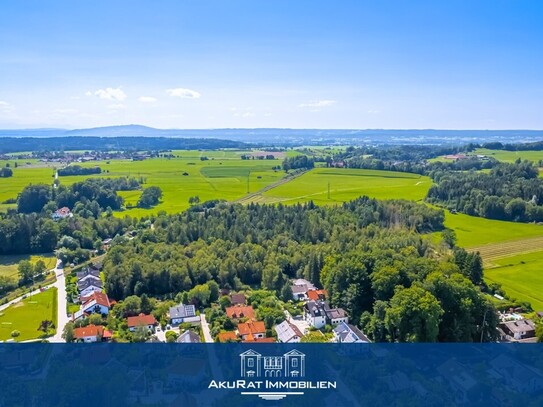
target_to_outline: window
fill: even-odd
[[[292,362],[292,367],[296,368],[297,366],[298,368],[298,359],[293,359]]]
[[[249,359],[247,364],[249,368],[250,367],[254,367],[254,361],[253,359]]]

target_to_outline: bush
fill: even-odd
[[[11,337],[14,338],[15,338],[20,336],[20,331],[16,330],[13,330],[11,333]]]

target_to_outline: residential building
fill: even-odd
[[[73,332],[75,341],[90,343],[95,342],[101,342],[104,335],[104,326],[97,326],[92,324],[85,327],[75,328]]]
[[[73,215],[68,207],[62,207],[54,212],[52,215],[52,219],[56,221],[57,220],[64,219],[70,217],[74,216]]]
[[[88,276],[100,279],[100,271],[94,267],[90,266],[89,267],[85,267],[83,270],[76,273],[77,279],[79,281],[84,279]]]
[[[81,297],[87,297],[94,292],[101,292],[103,288],[102,280],[98,279],[90,279],[90,278],[85,280],[81,280],[77,282],[77,286]]]
[[[255,314],[254,310],[252,306],[236,305],[235,306],[227,307],[226,309],[226,313],[229,318],[233,319],[237,319],[248,318],[252,320],[255,320]]]
[[[230,298],[231,300],[231,305],[245,305],[246,303],[246,298],[244,294],[242,293],[239,293],[235,294],[231,294]]]
[[[127,320],[128,324],[128,328],[131,332],[135,331],[137,327],[141,326],[145,327],[148,331],[155,332],[155,327],[159,324],[153,315],[146,315],[141,312],[138,316],[130,317],[129,316]]]
[[[264,322],[260,321],[250,321],[238,324],[238,332],[240,337],[244,340],[248,339],[249,335],[252,335],[253,338],[262,338],[266,337],[266,330]]]
[[[262,338],[257,338],[255,337],[251,334],[249,334],[244,341],[243,339],[242,342],[243,343],[275,343],[276,341],[275,339],[271,337],[269,338],[266,337]]]
[[[322,301],[308,301],[304,306],[304,319],[312,326],[318,329],[322,328],[327,324],[336,325],[343,322],[348,324],[348,315],[342,308],[330,308],[326,302]]]
[[[334,308],[330,309],[326,303],[324,303],[324,310],[326,315],[327,323],[328,323],[334,326],[334,325],[338,325],[340,323],[348,323],[348,316],[346,312],[346,311],[341,308]]]
[[[499,326],[502,336],[501,334],[503,340],[510,340],[517,341],[526,340],[531,338],[535,338],[536,334],[536,328],[534,322],[530,319],[519,319],[521,320],[516,320],[501,322]]]
[[[176,341],[178,343],[201,343],[200,336],[194,332],[190,330],[187,330],[181,334]]]
[[[278,341],[282,343],[299,343],[303,335],[298,328],[294,325],[287,321],[283,321],[283,322],[275,326],[275,330],[277,334]]]
[[[323,328],[326,324],[326,315],[322,306],[318,302],[312,301],[308,301],[304,306],[304,319],[313,327],[318,329]]]
[[[94,292],[86,297],[82,297],[81,300],[82,304],[79,311],[90,314],[93,313],[99,313],[103,315],[108,315],[109,311],[111,305],[108,296],[104,293],[98,292]]]
[[[192,323],[199,322],[200,320],[199,316],[196,314],[196,310],[194,305],[179,304],[178,306],[172,307],[170,308],[169,312],[171,324],[176,325],[187,322]]]
[[[338,343],[370,343],[369,339],[356,327],[350,324],[344,322],[340,322],[333,330],[334,336],[334,341]]]
[[[328,294],[326,290],[308,290],[307,295],[308,299],[314,301],[323,301],[327,299]]]
[[[293,281],[291,288],[293,295],[293,299],[301,301],[308,299],[307,293],[312,290],[316,290],[316,287],[312,283],[307,280],[303,279],[297,279]]]
[[[235,332],[231,331],[226,331],[224,332],[220,332],[217,336],[218,343],[219,342],[223,343],[230,342],[237,342],[238,338]]]

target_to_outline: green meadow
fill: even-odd
[[[539,311],[543,310],[543,251],[524,254],[493,260],[496,265],[494,268],[485,269],[485,279],[489,282],[493,282],[500,283],[508,296],[517,300],[530,302],[535,311]]]
[[[16,199],[19,192],[26,186],[31,183],[36,184],[43,183],[52,184],[54,179],[54,169],[49,167],[29,167],[19,166],[17,169],[12,166],[13,176],[8,178],[0,178],[0,204],[9,199]]]
[[[4,255],[0,256],[0,276],[6,276],[14,278],[17,278],[18,274],[18,263],[22,260],[29,260],[33,265],[39,260],[43,260],[45,264],[47,269],[51,269],[55,267],[56,263],[56,259],[53,253],[50,254],[34,255]]]
[[[500,150],[480,149],[474,150],[474,154],[480,154],[489,156],[494,158],[500,161],[509,162],[514,162],[519,158],[522,160],[527,160],[536,162],[543,159],[543,151],[534,151],[530,150],[526,151],[510,151]]]
[[[445,220],[445,226],[455,231],[458,245],[467,248],[488,244],[521,239],[539,236],[543,236],[543,226],[532,224],[494,220],[462,214],[452,214],[446,211]]]
[[[397,172],[357,169],[321,168],[316,168],[291,181],[269,190],[255,197],[252,201],[263,203],[280,203],[291,204],[313,200],[317,205],[339,204],[356,198],[362,195],[367,195],[373,198],[382,199],[405,199],[419,201],[424,198],[431,184],[429,177]]]
[[[22,341],[39,338],[44,334],[38,329],[42,320],[52,320],[56,325],[58,321],[57,316],[57,289],[53,287],[43,292],[23,300],[16,304],[11,306],[3,311],[0,311],[0,341],[11,339],[11,332],[15,330],[20,331],[20,336],[14,339],[17,341]],[[48,334],[55,334],[51,330]]]
[[[142,161],[120,160],[112,160],[108,162],[89,162],[81,165],[89,167],[99,165],[103,172],[91,177],[118,177],[127,176],[145,179],[144,188],[148,186],[159,186],[163,192],[162,202],[158,205],[151,209],[132,208],[116,213],[120,216],[128,215],[137,217],[151,214],[163,210],[170,213],[183,211],[190,206],[188,201],[191,196],[199,196],[201,202],[208,200],[221,199],[232,201],[238,199],[251,192],[255,192],[270,184],[279,180],[284,176],[284,172],[280,170],[276,171],[272,167],[281,165],[281,160],[243,160],[238,157],[245,152],[233,151],[201,152],[196,151],[173,152],[182,157],[169,159],[163,158],[149,159]],[[124,191],[119,194],[124,197],[126,206],[135,206],[141,191]],[[72,176],[70,177],[60,177],[61,184],[69,185],[75,182],[83,180],[89,176]],[[202,156],[208,157],[205,161],[200,160]]]

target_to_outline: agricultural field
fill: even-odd
[[[373,198],[384,199],[406,199],[419,201],[424,198],[431,184],[431,180],[427,177],[407,173],[357,169],[321,168],[316,168],[289,182],[278,186],[252,198],[252,202],[294,204],[300,202],[314,201],[318,205],[339,204],[356,198],[362,195],[367,195]],[[328,185],[330,193],[328,195]]]
[[[459,213],[457,214],[452,214],[447,211],[445,213],[445,226],[455,231],[457,238],[457,244],[463,247],[470,248],[482,246],[487,244],[504,242],[543,236],[543,226],[540,225],[514,222],[510,222],[488,219],[480,217],[475,217]]]
[[[20,191],[26,186],[31,183],[36,184],[43,183],[52,184],[54,179],[54,169],[51,167],[38,167],[32,166],[28,167],[20,166],[17,169],[12,166],[13,176],[8,178],[0,178],[0,205],[7,199],[16,199]]]
[[[51,269],[55,267],[56,263],[56,259],[53,253],[50,254],[32,255],[4,255],[0,256],[0,276],[5,276],[15,278],[17,278],[18,272],[18,263],[22,260],[29,260],[33,265],[39,260],[43,260],[46,265],[47,269]]]
[[[543,310],[543,251],[501,258],[493,260],[494,267],[485,269],[485,278],[489,283],[493,282],[501,284],[508,296],[517,300],[530,302],[535,311],[539,311]]]
[[[281,179],[286,174],[281,170],[272,170],[276,166],[281,166],[281,159],[269,160],[241,160],[239,156],[248,152],[232,151],[215,151],[211,152],[189,151],[173,152],[183,157],[170,159],[165,158],[149,159],[143,161],[113,160],[109,162],[89,162],[81,165],[87,167],[99,165],[103,171],[100,175],[59,177],[61,184],[69,185],[90,177],[116,177],[129,176],[145,180],[144,188],[148,186],[159,186],[163,192],[162,203],[151,209],[132,208],[116,214],[120,216],[145,216],[162,210],[172,213],[182,211],[189,207],[188,199],[193,196],[199,196],[201,202],[208,200],[221,199],[232,201],[240,198],[248,193],[257,191],[268,185]],[[135,205],[139,199],[140,191],[126,191],[119,194],[126,199],[126,205]],[[204,156],[209,159],[202,162],[200,156]]]
[[[15,330],[20,331],[20,336],[15,339],[17,341],[22,341],[39,338],[44,333],[38,330],[41,321],[46,320],[51,320],[57,325],[57,289],[53,287],[39,294],[29,297],[14,305],[0,312],[0,341],[11,339],[11,332]],[[49,334],[55,334],[51,330]]]
[[[500,161],[509,162],[511,163],[515,161],[519,158],[523,160],[527,160],[536,162],[543,159],[543,151],[533,151],[529,150],[525,151],[512,151],[498,150],[482,149],[478,149],[473,152],[473,154],[477,154],[486,155],[494,158]]]

